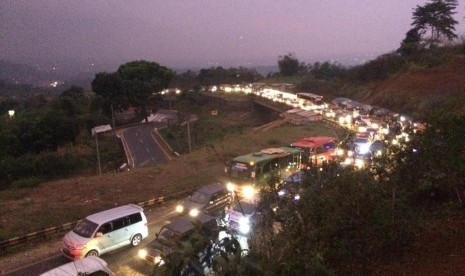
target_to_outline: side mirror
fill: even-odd
[[[101,232],[97,232],[95,235],[95,237],[102,237],[103,235],[103,233]]]

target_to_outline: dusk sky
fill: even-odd
[[[336,59],[345,60],[351,57],[374,56],[397,49],[410,27],[413,8],[426,2],[421,0],[290,0],[286,1],[264,0],[146,0],[142,1],[136,0],[2,0],[0,6],[0,59],[22,62],[65,60],[78,60],[100,64],[120,64],[130,60],[143,59],[154,61],[166,66],[177,68],[182,67],[239,66],[276,65],[279,56],[291,52],[302,62]],[[460,21],[457,30],[459,36],[465,36],[465,3],[460,3],[455,18]]]

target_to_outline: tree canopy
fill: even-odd
[[[174,71],[155,62],[151,62],[142,60],[127,63],[120,66],[117,71],[112,73],[104,72],[98,73],[92,83],[92,88],[95,93],[104,99],[105,108],[108,112],[110,106],[117,110],[122,110],[132,105],[138,108],[141,114],[145,117],[147,114],[147,107],[153,95],[160,92],[167,87],[174,76]]]
[[[300,70],[300,65],[299,61],[292,52],[288,54],[279,57],[278,63],[280,74],[283,76],[294,76],[298,74]]]
[[[410,37],[412,38],[416,32],[422,36],[428,46],[434,46],[440,43],[443,38],[450,40],[457,38],[457,34],[455,32],[455,26],[459,22],[452,16],[457,12],[453,12],[457,6],[457,0],[432,0],[431,2],[427,2],[422,6],[417,5],[417,6],[414,10],[412,17],[413,21],[412,24],[412,32],[410,32]]]

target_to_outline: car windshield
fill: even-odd
[[[188,199],[191,201],[198,203],[205,203],[208,199],[207,195],[201,192],[197,191]]]
[[[77,225],[73,228],[73,232],[74,232],[80,236],[87,238],[90,238],[95,231],[98,225],[98,224],[95,223],[86,219],[79,221]]]
[[[158,242],[164,245],[168,245],[169,246],[173,245],[179,241],[180,239],[181,238],[179,233],[168,228],[163,228],[159,233],[157,239]]]
[[[240,200],[233,208],[233,210],[237,212],[246,214],[248,215],[253,214],[256,208],[257,207],[253,204],[247,202],[241,201]]]

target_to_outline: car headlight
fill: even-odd
[[[144,249],[142,249],[138,251],[138,255],[140,258],[145,259],[145,258],[147,255],[148,254],[146,250]]]
[[[235,187],[236,188],[234,184],[230,182],[229,181],[226,185],[228,191],[231,192],[235,191]]]
[[[199,210],[195,208],[189,211],[189,215],[192,217],[197,217],[199,213]]]
[[[181,213],[184,211],[184,207],[181,205],[177,205],[176,208],[176,212]]]
[[[369,152],[370,148],[370,144],[366,143],[367,144],[363,144],[359,146],[359,154],[367,154]]]
[[[250,231],[250,223],[249,218],[245,217],[242,217],[239,221],[239,229],[241,233],[246,234]]]
[[[300,195],[298,194],[294,196],[294,201],[296,201],[300,200]]]

